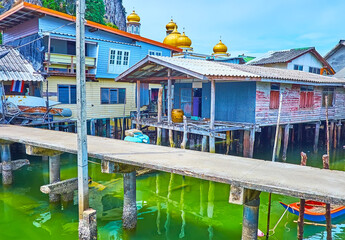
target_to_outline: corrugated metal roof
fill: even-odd
[[[154,71],[150,70],[150,66],[146,71],[145,65],[150,64],[148,65],[156,64],[157,66],[161,66],[172,69],[175,72],[177,72],[203,80],[213,78],[217,80],[226,80],[226,77],[238,78],[238,81],[257,81],[263,79],[266,81],[273,81],[277,80],[295,82],[301,82],[301,84],[311,83],[316,84],[328,84],[345,85],[345,79],[320,75],[312,73],[293,70],[247,65],[243,65],[228,63],[184,58],[166,57],[148,56],[121,74],[116,79],[116,81],[133,81],[133,79],[140,80],[151,77]],[[166,72],[165,75],[161,75],[160,77],[167,77]]]
[[[290,61],[305,53],[309,52],[310,50],[314,49],[313,47],[309,47],[307,48],[299,48],[286,50],[276,51],[271,51],[267,53],[260,57],[254,59],[248,62],[247,64],[252,65],[261,65],[266,64],[281,63],[285,63]]]
[[[25,59],[19,52],[19,51],[9,46],[0,45],[0,56],[2,52],[3,53],[7,52],[9,53],[0,59],[0,81],[10,81],[14,80],[31,81],[43,81],[44,79],[42,75],[36,72],[30,62]]]

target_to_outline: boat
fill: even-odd
[[[150,142],[150,140],[148,136],[142,133],[142,131],[135,129],[129,129],[131,130],[126,130],[125,133],[126,137],[123,139],[126,141],[140,143],[144,143],[149,144]]]
[[[307,220],[315,222],[319,222],[326,221],[325,214],[325,210],[326,204],[322,202],[310,200],[306,200],[305,203],[305,209],[304,218]],[[333,219],[343,215],[345,215],[345,206],[341,205],[331,205],[331,218]],[[290,212],[298,216],[299,214],[299,208],[300,202],[296,202],[288,205],[282,202],[280,202],[281,205]]]

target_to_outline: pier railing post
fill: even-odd
[[[8,185],[12,184],[13,180],[12,171],[11,154],[10,149],[10,144],[8,143],[2,143],[0,144],[1,150],[2,169],[2,179],[3,185]]]
[[[137,221],[137,217],[136,196],[136,171],[131,171],[133,172],[123,174],[124,194],[124,198],[123,215],[122,220],[123,218],[123,228],[126,229],[133,229],[136,227]]]

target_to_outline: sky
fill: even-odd
[[[280,50],[305,47],[314,47],[323,56],[335,46],[341,39],[345,39],[345,20],[344,16],[345,0],[226,0],[176,0],[172,1],[156,0],[122,0],[128,14],[134,9],[141,18],[141,35],[148,38],[162,42],[166,34],[165,25],[172,19],[177,23],[179,32],[185,30],[186,34],[192,41],[192,46],[197,53],[211,54],[214,45],[218,43],[220,38],[227,45],[229,53],[233,56],[244,54],[250,56],[259,56],[266,52],[273,50]]]

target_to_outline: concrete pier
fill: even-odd
[[[122,215],[123,222],[123,228],[126,229],[133,229],[136,227],[137,221],[137,217],[136,196],[136,171],[133,171],[129,173],[125,173],[123,176],[124,192],[124,197],[123,216]]]
[[[53,156],[49,156],[49,179],[51,184],[60,181],[60,155],[55,155]],[[53,203],[61,201],[60,200],[60,195],[51,193],[49,195],[49,201]]]
[[[242,240],[257,240],[258,223],[259,215],[259,210],[260,200],[261,199],[257,198],[253,200],[244,204],[243,207],[243,215],[242,234]]]
[[[97,227],[96,210],[89,208],[91,209],[87,209],[83,212],[83,216],[82,219],[79,220],[79,240],[96,240],[97,238]]]
[[[1,152],[2,170],[2,181],[4,185],[11,185],[13,181],[12,170],[11,156],[10,149],[10,144],[5,142],[1,143],[0,142]]]

